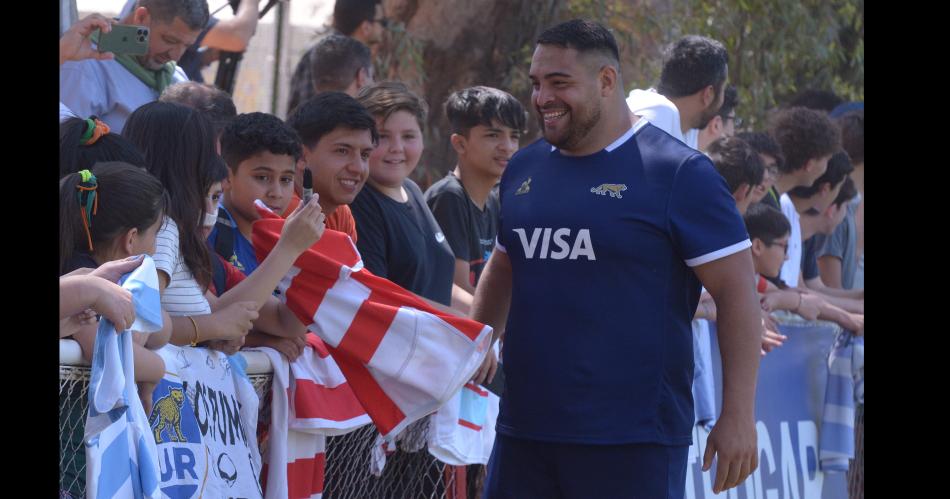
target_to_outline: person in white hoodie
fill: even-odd
[[[716,40],[696,35],[688,35],[673,43],[664,53],[664,63],[659,82],[656,88],[632,90],[628,95],[627,103],[632,115],[641,116],[694,149],[698,149],[698,132],[715,116],[723,103],[728,71],[728,54],[724,46]]]

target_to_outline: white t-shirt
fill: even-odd
[[[783,213],[790,223],[791,227],[790,236],[788,242],[788,259],[783,263],[780,274],[781,279],[790,287],[797,287],[801,268],[802,248],[800,218],[793,203],[787,194],[783,194],[780,199],[781,208]]]
[[[628,106],[634,114],[644,117],[653,125],[665,131],[690,147],[698,150],[698,130],[694,133],[691,129],[686,136],[682,133],[680,116],[679,111],[675,104],[663,95],[658,93],[652,88],[647,90],[635,89],[630,92],[627,99]]]
[[[161,298],[162,307],[172,316],[201,315],[211,314],[211,308],[201,289],[181,254],[177,224],[169,216],[164,217],[165,222],[157,235],[156,244],[156,251],[153,258],[157,270],[166,273],[170,278],[169,285],[165,288]]]

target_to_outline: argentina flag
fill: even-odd
[[[137,318],[129,331],[117,332],[114,325],[103,317],[98,328],[92,362],[92,374],[88,392],[89,410],[86,420],[84,438],[87,463],[86,472],[87,498],[154,498],[159,496],[159,473],[156,444],[151,435],[144,410],[137,393],[134,375],[131,330],[150,333],[162,329],[161,305],[156,269],[151,257],[145,254],[141,265],[121,279],[119,285],[131,292]]]
[[[819,444],[819,455],[821,470],[825,472],[847,472],[850,460],[854,458],[855,438],[855,401],[863,402],[863,354],[864,338],[856,336],[848,331],[843,330],[838,333],[828,361],[829,372],[822,417]]]

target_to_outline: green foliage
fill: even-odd
[[[831,90],[846,100],[864,100],[864,0],[803,0],[796,2],[776,0],[574,0],[568,2],[565,18],[584,17],[604,22],[611,27],[621,46],[623,74],[626,90],[654,86],[661,71],[662,48],[685,34],[699,34],[717,39],[727,47],[730,55],[730,82],[738,87],[740,101],[738,112],[752,128],[760,129],[769,111],[788,101],[796,94],[807,89]]]

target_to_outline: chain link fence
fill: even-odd
[[[447,465],[433,458],[427,451],[426,440],[429,419],[425,418],[408,427],[398,442],[397,451],[388,457],[382,474],[378,477],[370,473],[371,450],[377,435],[375,426],[367,425],[346,435],[327,438],[325,481],[323,498],[328,499],[406,498],[459,499],[479,497],[485,474],[485,467],[481,465],[461,467]],[[90,367],[60,365],[59,409],[60,461],[60,498],[85,498],[85,453],[83,443],[83,433],[88,404],[88,386],[91,374]],[[270,396],[271,374],[248,374],[261,401],[258,425],[259,430],[268,428],[270,420]]]

